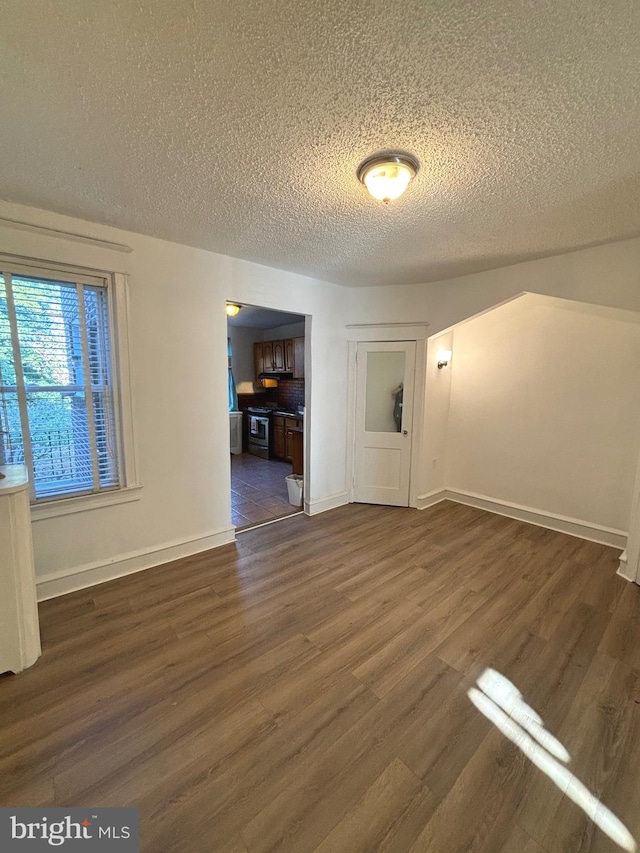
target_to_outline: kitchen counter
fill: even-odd
[[[275,410],[273,415],[284,417],[288,417],[298,419],[304,419],[304,414],[294,413],[296,412],[290,412],[282,410]]]

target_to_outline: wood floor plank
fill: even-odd
[[[598,655],[594,659],[565,721],[559,731],[559,736],[571,755],[570,770],[577,777],[576,785],[585,787],[599,801],[608,782],[617,776],[620,765],[624,758],[624,747],[630,725],[637,709],[627,696],[628,668],[603,655]],[[590,849],[594,836],[599,832],[590,816],[583,811],[568,797],[564,795],[542,841],[543,846],[553,853],[579,843],[579,849]]]
[[[109,751],[107,733],[120,726],[129,724],[141,715],[156,713],[166,700],[166,686],[160,678],[147,684],[136,686],[136,693],[121,699],[111,697],[108,689],[103,688],[98,692],[91,692],[91,696],[77,697],[75,704],[70,696],[68,706],[57,705],[37,716],[38,726],[27,718],[20,725],[8,727],[4,737],[11,737],[13,746],[9,747],[2,739],[2,756],[0,760],[0,802],[10,801],[13,786],[27,787],[37,781],[39,776],[52,777],[66,767],[81,766],[85,755],[95,749]],[[113,758],[119,767],[123,760],[121,755]]]
[[[117,788],[121,788],[130,764],[135,762],[134,773],[136,779],[140,756],[146,756],[146,762],[155,760],[154,752],[159,752],[176,743],[183,753],[195,751],[191,745],[193,735],[203,736],[210,747],[216,740],[207,734],[214,719],[217,729],[238,728],[254,718],[258,731],[269,730],[276,722],[256,697],[259,691],[286,671],[294,671],[317,653],[303,637],[294,637],[259,658],[216,678],[200,678],[172,692],[162,705],[156,705],[131,720],[113,726],[109,743],[102,745],[102,752],[85,743],[83,757],[65,772],[60,771],[56,776],[56,787],[67,798],[78,793],[78,785],[85,791],[100,783],[104,789],[104,780],[114,773],[118,775]],[[187,758],[182,753],[175,765],[177,770]],[[128,764],[123,761],[122,755],[128,755]],[[171,775],[169,767],[164,775]]]
[[[517,579],[513,581],[507,590],[495,595],[477,610],[474,619],[467,619],[441,643],[436,652],[442,660],[461,672],[468,672],[479,658],[486,658],[485,645],[487,634],[492,634],[499,638],[503,632],[511,627],[525,605],[531,598],[534,592],[533,587],[528,582]]]
[[[369,853],[374,850],[378,851],[385,839],[392,835],[396,845],[400,843],[408,844],[406,836],[402,842],[402,819],[410,804],[419,797],[423,801],[433,800],[432,795],[428,792],[417,778],[397,757],[384,770],[347,814],[315,849],[315,853]]]
[[[40,771],[36,773],[31,773],[25,781],[19,781],[15,775],[11,776],[10,780],[6,778],[0,782],[0,803],[6,807],[54,807],[58,805],[53,778]]]
[[[446,849],[452,851],[495,849],[499,847],[499,842],[510,829],[513,811],[520,798],[520,792],[525,776],[530,770],[527,760],[517,748],[503,739],[495,730],[486,738],[462,771],[455,784],[441,802],[420,835],[410,849],[411,853],[428,853],[442,850],[443,839],[446,839]]]
[[[331,630],[332,643],[324,648],[324,653],[315,657],[308,666],[260,692],[260,699],[278,719],[284,715],[295,712],[308,703],[337,679],[346,675],[383,646],[390,642],[404,626],[422,617],[422,611],[414,605],[405,601],[395,604],[375,599],[351,615],[353,620],[350,624],[345,620],[343,632],[338,636]],[[318,634],[311,631],[308,638],[312,643]],[[324,631],[321,638],[323,642],[327,640],[327,635]]]
[[[225,764],[216,775],[210,773],[204,755],[201,766],[193,766],[179,776],[161,780],[137,802],[150,830],[148,840],[150,851],[166,845],[172,850],[187,852],[207,843],[223,843],[244,828],[250,818],[269,805],[279,791],[298,780],[307,767],[314,767],[329,748],[377,702],[376,697],[355,679],[345,678],[336,683],[296,716],[278,723],[277,729],[266,734],[254,744],[253,749]],[[186,817],[190,820],[189,833],[181,837],[179,828]]]
[[[614,610],[601,644],[602,651],[614,658],[625,663],[634,669],[640,669],[640,644],[637,639],[640,634],[640,585],[627,583]]]
[[[247,849],[240,835],[232,839],[223,847],[219,848],[219,853],[248,853]]]
[[[527,627],[543,639],[549,639],[562,624],[566,613],[578,598],[584,585],[584,573],[567,571],[551,575],[526,604],[519,615],[520,620],[527,623]]]
[[[623,746],[631,719],[634,715],[624,691],[627,673],[607,656],[599,654],[591,661],[565,717],[556,729],[549,729],[560,741],[570,754],[568,768],[578,782],[599,798],[607,782],[617,771],[623,759]],[[592,821],[585,822],[584,813],[564,795],[565,782],[559,787],[549,778],[540,773],[533,782],[519,810],[517,822],[546,849],[588,849],[594,828]]]
[[[460,587],[438,605],[410,624],[353,670],[353,674],[371,688],[379,697],[383,697],[398,685],[406,674],[433,651],[445,639],[486,601],[483,597],[463,587]]]
[[[496,849],[495,853],[544,853],[543,848],[522,830],[518,824],[514,824],[511,829],[499,850]],[[488,849],[486,853],[491,853]]]
[[[106,778],[100,769],[100,778],[92,782],[88,767],[84,766],[84,778],[88,783],[82,784],[82,795],[89,795],[96,806],[113,806],[127,802],[138,802],[146,792],[149,781],[169,778],[202,761],[203,755],[207,756],[207,772],[213,773],[227,760],[253,748],[253,744],[262,736],[275,728],[272,718],[258,700],[252,700],[216,716],[215,727],[207,717],[192,724],[187,724],[191,711],[169,722],[170,731],[162,738],[155,737],[151,749],[145,745],[125,752],[127,758],[115,774],[113,770]],[[53,778],[62,803],[67,805],[79,797],[80,780],[67,775],[65,780]]]
[[[276,850],[312,851],[318,840],[325,837],[365,792],[371,783],[398,753],[401,745],[415,742],[421,734],[426,720],[454,689],[460,677],[443,663],[433,659],[423,667],[417,667],[412,673],[412,682],[402,694],[394,694],[381,700],[332,745],[327,750],[320,760],[299,769],[296,778],[273,799],[243,830],[243,837],[251,853],[265,853]]]
[[[424,511],[352,504],[311,518],[301,515],[241,534],[235,543],[41,604],[43,656],[21,675],[0,677],[0,805],[28,806],[119,805],[140,808],[142,853],[324,853],[328,851],[486,853],[604,853],[614,843],[470,699],[488,667],[500,673],[571,754],[570,770],[640,841],[640,797],[636,769],[640,761],[640,589],[616,576],[616,550],[462,505],[444,502]]]
[[[636,842],[640,848],[640,834],[638,830],[638,816],[640,812],[640,786],[633,774],[628,772],[628,768],[638,754],[640,747],[640,670],[630,670],[627,675],[626,691],[630,709],[628,716],[628,725],[625,739],[621,749],[623,757],[616,773],[610,774],[602,790],[601,797],[602,803],[634,834]],[[604,830],[593,835],[591,846],[592,853],[604,853],[612,848],[611,842]]]
[[[172,693],[183,697],[207,687],[214,682],[216,686],[216,704],[219,708],[224,701],[230,704],[243,698],[250,698],[283,675],[291,674],[320,654],[320,650],[301,634],[295,633],[276,645],[272,643],[254,646],[249,654],[243,646],[239,646],[238,653],[230,658],[226,656],[221,660],[214,643],[207,634],[204,639],[199,637],[195,655],[190,653],[194,646],[193,641],[185,650],[185,640],[167,653],[169,664],[165,667],[164,677]]]

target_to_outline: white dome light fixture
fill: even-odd
[[[357,177],[364,184],[372,197],[385,203],[398,198],[404,193],[408,186],[419,170],[419,162],[416,157],[407,152],[399,151],[389,151],[371,156],[362,161],[357,170]]]

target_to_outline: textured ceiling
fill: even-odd
[[[4,0],[0,5],[0,197],[350,285],[416,282],[439,279],[640,233],[640,3],[628,0],[411,0],[392,6],[380,0],[108,0]],[[387,207],[370,199],[354,174],[359,161],[371,153],[391,146],[410,150],[423,167],[403,198]]]

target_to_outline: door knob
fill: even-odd
[[[408,430],[406,429],[403,430],[403,435],[408,435]]]

